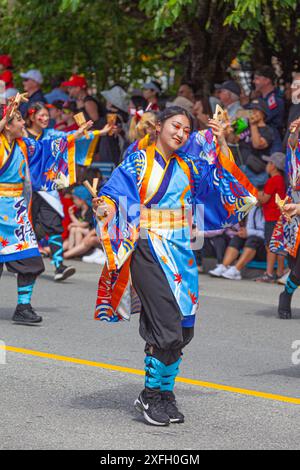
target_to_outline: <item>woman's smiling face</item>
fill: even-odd
[[[186,143],[190,135],[191,131],[191,125],[188,117],[184,115],[178,114],[168,119],[162,124],[158,123],[157,127],[157,131],[160,139],[163,144],[167,146],[174,151],[178,150],[181,147]]]

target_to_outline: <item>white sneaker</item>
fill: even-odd
[[[97,248],[96,248],[92,254],[90,255],[82,257],[82,261],[88,263],[104,264],[106,260],[106,257],[104,253],[101,249]]]
[[[222,274],[222,278],[223,277],[227,279],[234,280],[242,280],[242,278],[241,274],[239,270],[237,270],[235,266],[233,266],[229,268]]]
[[[282,277],[277,280],[278,284],[285,285],[290,273],[290,271],[287,271],[287,273],[285,273]]]
[[[222,264],[217,264],[217,265],[214,269],[209,271],[209,274],[214,277],[221,277],[228,269],[228,267],[227,267]]]

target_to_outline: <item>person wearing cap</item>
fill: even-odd
[[[280,152],[276,152],[269,156],[263,156],[263,160],[267,162],[266,171],[269,176],[269,178],[264,187],[263,191],[259,191],[258,196],[258,200],[262,205],[263,212],[265,220],[265,243],[267,254],[267,268],[265,273],[256,280],[260,282],[273,283],[278,279],[282,277],[284,273],[284,256],[272,252],[269,247],[275,227],[280,217],[281,213],[276,203],[276,195],[278,194],[282,200],[286,198],[286,188],[284,176],[285,162],[285,154]],[[277,260],[277,272],[274,276],[274,268]]]
[[[215,89],[219,91],[219,98],[223,106],[227,112],[231,122],[237,118],[237,114],[242,108],[240,101],[241,89],[238,83],[232,80],[228,80],[219,85],[215,85]]]
[[[62,83],[61,86],[67,88],[70,99],[76,100],[77,107],[79,112],[83,112],[87,121],[90,120],[94,121],[94,124],[93,128],[98,128],[98,122],[101,115],[101,111],[99,102],[87,92],[88,84],[84,76],[78,75],[72,75],[69,80]]]
[[[266,183],[268,176],[265,170],[266,164],[261,157],[264,155],[270,155],[271,148],[274,140],[274,132],[272,128],[266,124],[267,108],[265,102],[261,98],[253,100],[248,106],[249,112],[249,127],[245,132],[240,135],[239,147],[244,164],[240,167],[255,187],[263,186]]]
[[[115,117],[115,124],[111,133],[100,140],[99,149],[100,160],[103,162],[110,162],[118,165],[127,143],[126,136],[128,130],[127,123],[129,116],[129,98],[125,90],[119,85],[117,84],[110,88],[111,89],[103,90],[101,93],[106,102],[106,120],[111,117]]]
[[[29,102],[23,102],[19,108],[22,115],[24,117],[26,116],[28,109],[30,109],[33,104],[37,102],[41,102],[48,103],[41,89],[41,86],[43,82],[43,77],[40,71],[36,69],[32,69],[25,73],[21,73],[20,75],[23,79],[23,83],[24,91],[28,93]]]
[[[261,94],[262,98],[267,106],[267,118],[266,123],[273,128],[275,137],[271,150],[272,153],[277,151],[282,152],[282,141],[281,136],[284,123],[285,108],[283,99],[279,95],[274,85],[276,77],[273,68],[269,66],[263,66],[257,70],[254,75],[254,79],[255,91]]]
[[[155,111],[159,111],[158,98],[162,91],[160,83],[156,80],[152,79],[152,80],[148,82],[143,84],[143,95],[146,100],[147,100],[148,104],[147,110]]]
[[[59,100],[64,102],[68,101],[69,97],[67,93],[65,93],[65,89],[62,85],[63,79],[58,77],[56,78],[52,78],[51,81],[51,85],[52,91],[44,95],[48,103],[52,104],[55,101]]]

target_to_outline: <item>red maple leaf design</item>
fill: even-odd
[[[182,281],[182,275],[178,273],[175,273],[174,276],[175,283],[176,281],[179,285]]]
[[[3,247],[7,247],[5,246],[9,245],[9,241],[6,239],[2,238],[1,243]]]
[[[22,215],[19,220],[18,224],[24,224],[24,220]]]
[[[20,251],[21,249],[22,251],[23,246],[23,245],[24,244],[20,243],[16,245],[16,249]]]
[[[193,305],[197,304],[197,300],[198,300],[196,295],[194,294],[189,290],[189,295],[191,299]]]

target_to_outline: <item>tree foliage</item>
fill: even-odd
[[[286,73],[290,73],[299,54],[300,2],[296,0],[108,0],[52,0],[48,3],[37,0],[0,0],[1,29],[0,34],[1,53],[10,53],[13,57],[16,69],[38,67],[48,77],[62,74],[67,76],[73,72],[85,73],[97,82],[100,89],[115,81],[127,84],[145,78],[147,74],[163,73],[167,75],[172,68],[185,78],[193,80],[200,89],[208,91],[209,84],[223,79],[230,61],[242,50],[252,56],[255,63],[270,62],[272,55],[279,57]]]

